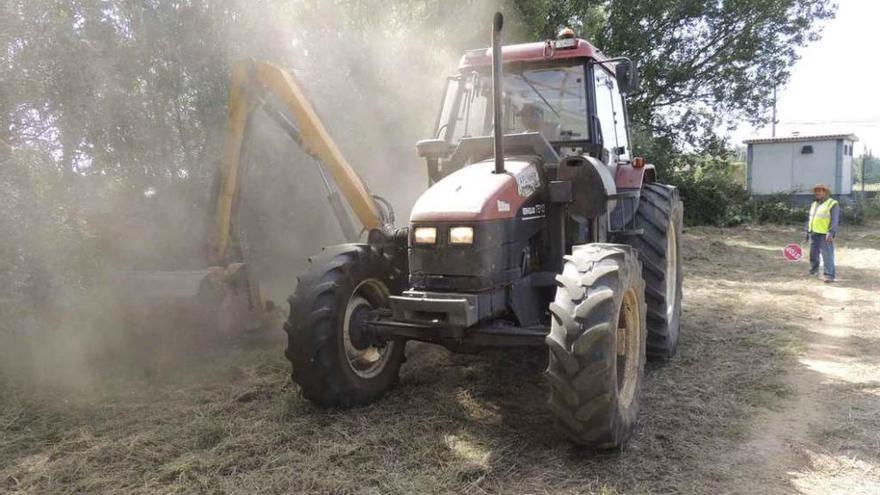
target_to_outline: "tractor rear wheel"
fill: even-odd
[[[549,306],[552,317],[550,334],[545,338],[550,352],[546,375],[550,385],[549,404],[561,431],[577,444],[599,449],[611,449],[623,446],[635,427],[645,361],[646,317],[643,280],[637,254],[630,246],[610,244],[591,244],[575,247],[565,263],[562,274],[557,277],[558,287],[554,302]]]
[[[284,327],[288,337],[288,344],[285,354],[292,364],[292,378],[300,386],[303,396],[318,404],[326,406],[348,407],[364,405],[375,401],[396,383],[400,367],[404,359],[404,341],[373,342],[364,325],[371,311],[387,306],[390,293],[387,281],[392,268],[386,259],[368,245],[350,244],[325,249],[322,253],[311,260],[311,266],[300,278],[294,295],[290,297],[290,315]]]
[[[669,359],[676,353],[679,334],[682,297],[681,240],[683,207],[676,187],[655,183],[648,183],[642,188],[639,207],[636,214],[637,225],[643,229],[644,234],[616,239],[638,249],[646,287],[648,336],[647,341],[647,354],[649,358]]]

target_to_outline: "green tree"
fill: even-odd
[[[720,125],[743,121],[757,124],[767,122],[773,87],[784,85],[797,58],[797,50],[819,36],[819,22],[833,17],[835,7],[830,0],[565,0],[556,2],[544,0],[515,0],[514,4],[535,33],[547,37],[567,23],[580,27],[583,34],[607,54],[627,56],[637,61],[641,67],[643,91],[630,99],[631,118],[641,129],[639,135],[641,144],[670,152],[686,145],[700,149],[711,148],[719,144],[713,130]],[[659,139],[660,143],[650,143],[650,139]]]
[[[852,177],[855,184],[860,185],[863,181],[867,184],[873,184],[880,183],[880,157],[876,157],[872,153],[868,152],[856,158],[853,162],[853,172]]]

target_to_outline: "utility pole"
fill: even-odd
[[[775,81],[773,86],[772,109],[772,118],[771,137],[776,137],[777,112],[777,86]]]

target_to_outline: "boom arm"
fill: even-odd
[[[228,123],[220,173],[220,182],[215,214],[217,233],[214,252],[218,262],[224,262],[229,245],[233,211],[239,188],[240,159],[250,113],[264,103],[267,93],[275,96],[296,122],[290,122],[277,111],[270,113],[301,146],[306,153],[314,157],[326,168],[345,199],[366,230],[380,229],[382,225],[380,212],[371,194],[334,142],[292,75],[271,63],[247,59],[233,65],[229,98]]]

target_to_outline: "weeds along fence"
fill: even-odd
[[[791,193],[782,193],[751,197],[742,185],[730,179],[726,173],[708,173],[698,174],[687,172],[674,174],[672,183],[678,187],[682,198],[685,204],[684,217],[685,224],[690,226],[701,225],[732,226],[744,223],[774,224],[803,224],[806,220],[810,202],[796,201]],[[862,224],[866,218],[880,218],[880,184],[876,184],[876,188],[856,191],[851,195],[841,199],[842,222],[846,224]]]
[[[744,207],[744,218],[748,221],[759,223],[800,224],[805,222],[809,205],[797,204],[791,200],[791,195],[783,193],[773,195],[750,198]],[[880,218],[880,194],[876,192],[855,192],[847,197],[840,198],[841,212],[841,223],[857,225],[864,223],[866,218]]]

